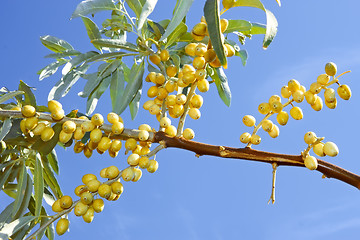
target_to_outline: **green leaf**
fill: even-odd
[[[3,122],[2,126],[0,130],[0,141],[2,141],[9,132],[12,126],[12,122],[10,118],[6,118]]]
[[[135,14],[137,18],[139,18],[142,10],[142,5],[139,0],[128,0],[124,1],[126,2],[128,6],[132,9]]]
[[[204,15],[207,23],[209,35],[211,42],[219,60],[222,65],[226,65],[227,61],[223,45],[223,38],[220,27],[220,22],[219,1],[217,0],[206,0],[204,7]]]
[[[20,83],[18,89],[19,90],[24,92],[24,97],[25,97],[23,105],[29,105],[36,106],[36,100],[35,96],[32,91],[30,87],[25,83],[21,80],[20,79]]]
[[[50,165],[55,173],[58,175],[59,173],[58,159],[57,156],[55,149],[51,149],[53,150],[47,155],[47,159],[49,160]]]
[[[45,233],[46,237],[50,240],[54,240],[55,234],[55,230],[54,225],[53,223],[49,225],[46,229]]]
[[[94,51],[90,51],[85,53],[84,53],[77,56],[71,60],[71,61],[66,64],[62,70],[62,75],[65,75],[70,72],[72,68],[74,68],[81,63],[90,59],[94,57],[95,56],[99,55],[99,53]]]
[[[72,70],[62,77],[55,85],[50,91],[48,96],[48,100],[52,100],[53,99],[58,100],[66,95],[74,84],[80,79],[81,75],[85,73],[89,68],[90,66],[86,64]]]
[[[136,45],[133,44],[129,42],[125,42],[117,39],[103,39],[99,38],[91,41],[93,44],[96,44],[102,47],[108,47],[112,48],[123,49],[134,52],[138,52],[139,50]]]
[[[178,40],[180,36],[187,32],[187,27],[185,23],[181,22],[178,25],[172,32],[168,37],[167,40],[165,47],[171,46],[174,43]]]
[[[76,56],[81,54],[82,53],[76,50],[67,50],[61,53],[55,53],[49,54],[43,57],[46,58],[52,58],[59,59],[71,56]]]
[[[34,176],[34,188],[35,208],[35,216],[39,216],[41,211],[44,189],[43,169],[41,161],[41,157],[39,153],[38,155],[37,153],[35,161]]]
[[[42,141],[41,138],[37,138],[39,139],[33,144],[32,149],[36,150],[42,154],[44,155],[48,155],[54,148],[57,145],[59,137],[59,134],[62,129],[62,125],[58,123],[53,126],[54,134],[53,138],[50,140],[46,142]]]
[[[50,188],[54,194],[57,199],[58,199],[63,195],[59,184],[53,171],[52,170],[48,160],[46,156],[42,154],[41,155],[41,161],[43,165],[43,174],[45,182]]]
[[[218,93],[223,102],[229,107],[231,103],[231,94],[227,78],[224,72],[222,67],[218,68],[216,68],[211,77],[214,80],[217,87]]]
[[[36,218],[37,217],[31,216],[25,216],[18,219],[16,219],[10,223],[4,225],[3,229],[1,230],[1,234],[6,236],[4,239],[8,238],[20,230],[25,226]],[[2,238],[3,236],[0,235]]]
[[[10,164],[12,165],[7,166],[4,170],[0,172],[1,173],[0,176],[0,190],[3,189],[4,184],[6,184],[6,180],[7,181],[10,174],[14,165],[15,164]]]
[[[110,53],[106,53],[100,54],[89,59],[85,62],[87,63],[99,60],[106,60],[110,58],[117,58],[125,56],[131,56],[138,55],[134,53],[120,52],[112,52]]]
[[[243,32],[244,31],[250,31],[252,27],[252,25],[249,21],[241,20],[229,20],[229,24],[225,32],[223,33],[231,33],[235,31]]]
[[[46,203],[50,206],[52,206],[56,199],[55,198],[48,188],[46,187],[44,187],[44,193],[43,197]]]
[[[180,63],[181,59],[180,59],[179,55],[175,54],[170,54],[170,58],[171,58],[175,66],[179,69],[180,69]]]
[[[28,233],[31,229],[32,228],[33,228],[35,224],[35,220],[32,221],[23,226],[21,229],[11,236],[11,239],[14,240],[23,240]],[[28,214],[27,216],[29,216]]]
[[[96,89],[90,95],[87,101],[86,112],[87,116],[88,115],[92,114],[96,107],[99,99],[108,87],[110,85],[111,77],[109,76],[105,78],[104,78]]]
[[[9,92],[5,94],[0,97],[0,104],[14,97],[25,93],[24,91],[13,91]]]
[[[0,230],[2,229],[5,224],[9,223],[9,222],[11,219],[11,213],[13,209],[14,202],[10,203],[0,214]]]
[[[96,13],[100,11],[111,10],[118,10],[114,4],[112,0],[85,0],[78,4],[76,8],[71,17],[71,19],[88,15],[88,14],[92,14]]]
[[[112,105],[112,111],[117,113],[118,114],[119,114],[116,110],[119,103],[120,103],[121,99],[124,94],[125,81],[124,77],[124,73],[122,68],[118,68],[112,75],[111,79],[110,88],[110,94]]]
[[[143,58],[141,62],[138,66],[135,62],[131,69],[131,73],[123,95],[121,100],[117,106],[115,110],[116,113],[121,114],[126,108],[134,98],[138,91],[142,87],[142,83],[145,65],[144,63],[144,59]]]
[[[266,49],[272,41],[275,36],[277,32],[277,29],[278,23],[274,15],[268,10],[264,7],[260,0],[237,0],[235,3],[234,7],[242,6],[249,7],[254,7],[263,10],[266,14],[267,23],[266,26],[266,31],[263,42],[263,48]]]
[[[175,8],[172,19],[171,20],[165,31],[165,34],[161,37],[159,41],[162,41],[169,36],[177,28],[180,23],[184,23],[182,21],[186,15],[190,8],[194,0],[179,0]],[[166,45],[170,45],[172,44],[168,44]]]
[[[67,50],[74,50],[72,46],[67,42],[66,41],[53,36],[47,35],[43,36],[41,36],[40,39],[43,45],[52,51],[57,52],[63,52]]]
[[[245,50],[239,50],[241,51],[237,51],[236,50],[235,55],[240,57],[242,62],[243,66],[245,66],[247,61],[248,55],[247,51]]]
[[[100,39],[101,37],[101,35],[99,29],[95,23],[90,19],[86,17],[82,17],[82,19],[86,28],[88,36],[91,41],[95,39]],[[93,43],[95,47],[101,50],[101,47]]]
[[[253,34],[251,35],[260,34],[266,34],[266,25],[258,23],[252,23],[252,27],[250,31],[251,32],[242,32],[245,34]]]
[[[134,120],[137,115],[139,109],[140,101],[141,97],[142,89],[139,89],[136,94],[134,98],[129,105],[129,107],[131,115],[132,120]]]
[[[15,216],[19,214],[19,213],[22,209],[21,208],[22,201],[24,197],[26,192],[27,182],[27,175],[26,167],[24,163],[21,163],[21,167],[18,179],[18,183],[15,202],[14,201],[14,205],[12,213],[12,218],[14,219]]]
[[[66,63],[67,63],[67,61],[62,59],[55,62],[51,63],[41,70],[39,74],[39,80],[41,81],[46,78],[52,75],[57,71],[58,67]]]
[[[146,0],[145,4],[143,5],[141,13],[138,19],[138,24],[137,31],[140,32],[144,24],[147,19],[147,18],[151,13],[154,9],[156,5],[157,1],[158,0]]]

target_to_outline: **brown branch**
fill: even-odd
[[[279,166],[290,166],[305,167],[304,162],[301,155],[293,155],[274,153],[255,150],[247,147],[243,148],[236,148],[212,145],[198,142],[190,141],[180,137],[179,138],[167,136],[164,132],[157,132],[155,135],[155,142],[163,141],[167,147],[178,148],[194,152],[198,155],[204,155],[215,156],[225,158],[230,158],[248,160],[269,163],[275,163]],[[317,171],[321,172],[328,178],[334,178],[349,184],[359,189],[360,189],[360,176],[325,161],[318,159],[318,166]]]

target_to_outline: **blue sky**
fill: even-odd
[[[350,239],[360,235],[360,195],[357,189],[333,179],[321,179],[321,174],[302,168],[279,167],[277,176],[276,205],[267,205],[271,187],[271,166],[267,164],[202,156],[197,159],[193,153],[168,148],[158,154],[159,170],[153,174],[145,173],[138,183],[125,183],[125,192],[117,202],[106,202],[104,212],[95,215],[93,223],[88,224],[70,213],[70,232],[56,239],[94,239],[114,237],[118,239],[268,239]],[[256,107],[274,94],[280,94],[280,88],[294,77],[307,87],[324,71],[325,62],[332,61],[337,64],[339,72],[353,70],[340,80],[351,87],[354,96],[348,102],[338,98],[338,107],[333,111],[325,107],[321,112],[314,112],[307,103],[300,104],[304,113],[304,119],[300,121],[290,119],[288,125],[280,128],[280,136],[273,140],[261,130],[262,143],[255,149],[292,154],[299,154],[306,146],[302,138],[307,131],[312,131],[339,146],[340,153],[336,158],[325,157],[324,159],[360,174],[360,164],[357,154],[359,129],[358,122],[360,115],[358,110],[360,86],[360,48],[358,43],[360,16],[357,10],[360,6],[357,1],[283,1],[280,9],[274,0],[264,0],[264,5],[274,13],[279,23],[278,34],[266,52],[261,47],[263,37],[255,36],[242,47],[248,51],[249,59],[246,68],[241,65],[240,59],[231,58],[226,72],[233,95],[231,108],[226,107],[217,95],[215,86],[211,86],[210,91],[204,95],[204,105],[201,109],[202,117],[197,121],[189,119],[185,125],[194,129],[196,134],[195,140],[212,144],[240,147],[239,135],[249,129],[242,124],[241,119],[245,114],[253,114],[260,122],[261,118]],[[79,51],[94,50],[87,37],[85,29],[80,19],[68,20],[79,1],[64,0],[60,2],[52,0],[24,1],[14,1],[4,0],[0,9],[0,24],[2,31],[0,50],[2,54],[0,84],[11,89],[16,89],[20,79],[37,89],[36,94],[38,103],[46,104],[47,94],[59,78],[59,74],[39,82],[36,72],[51,61],[43,58],[49,51],[41,45],[39,37],[48,34],[67,40]],[[86,173],[98,174],[102,168],[113,165],[125,168],[126,158],[122,155],[116,159],[96,154],[90,159],[74,154],[71,149],[57,149],[61,170],[59,178],[64,194],[74,196],[73,189],[81,183],[81,176]],[[237,8],[227,12],[224,17],[231,19],[243,19],[255,22],[265,22],[265,15],[259,9]],[[85,83],[84,79],[61,101],[67,112],[74,109],[85,112],[86,101],[76,96]],[[175,1],[159,0],[155,12],[149,17],[155,20],[170,18]],[[129,111],[124,111],[125,127],[134,128],[143,123],[150,123],[154,128],[156,123],[148,113],[141,111],[135,121],[130,120]],[[190,11],[187,24],[191,27],[200,20],[204,1],[196,0]],[[111,111],[109,93],[105,92],[96,111],[105,115]],[[9,201],[8,197],[0,192],[0,211]]]

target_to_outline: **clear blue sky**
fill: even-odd
[[[320,173],[301,168],[280,167],[278,171],[275,206],[267,204],[271,188],[271,166],[267,164],[202,156],[199,160],[192,153],[168,148],[158,154],[159,170],[153,174],[145,173],[138,183],[125,183],[125,192],[117,202],[106,202],[104,212],[95,215],[93,223],[88,224],[70,213],[70,232],[56,239],[174,239],[315,239],[319,240],[352,239],[360,235],[360,194],[357,189],[333,179],[322,179]],[[324,65],[328,60],[337,63],[339,71],[353,70],[341,79],[352,88],[353,96],[350,101],[338,100],[338,106],[334,111],[326,108],[319,112],[314,112],[308,104],[302,103],[304,119],[300,121],[290,119],[288,125],[280,128],[280,137],[272,139],[261,130],[262,143],[255,149],[293,154],[299,154],[306,147],[302,136],[308,131],[313,131],[338,145],[340,153],[337,157],[324,159],[360,174],[360,160],[358,156],[359,115],[360,69],[359,25],[360,19],[358,12],[360,3],[356,1],[284,1],[280,9],[274,0],[266,0],[263,4],[275,14],[279,23],[279,31],[274,41],[265,52],[261,47],[262,37],[254,36],[243,48],[249,51],[248,65],[242,68],[240,59],[232,58],[226,71],[233,95],[231,108],[226,107],[220,100],[213,85],[208,93],[204,94],[204,104],[200,120],[188,120],[186,126],[193,128],[197,134],[195,140],[213,144],[240,147],[239,137],[242,132],[250,130],[240,122],[244,114],[252,114],[260,121],[261,117],[257,110],[258,104],[267,100],[271,95],[280,93],[280,88],[293,77],[307,87],[324,71]],[[4,0],[0,9],[0,24],[2,31],[0,42],[1,61],[0,68],[0,85],[16,90],[20,79],[37,88],[37,103],[46,104],[47,94],[59,78],[59,73],[39,83],[36,72],[51,61],[42,57],[51,52],[41,45],[38,37],[48,34],[67,40],[79,51],[93,50],[80,19],[68,20],[79,1],[62,0],[14,1]],[[98,174],[103,167],[114,165],[125,167],[126,159],[121,153],[117,159],[96,154],[90,159],[74,154],[71,149],[57,148],[61,171],[59,179],[64,194],[74,196],[73,189],[81,183],[81,176],[86,173]],[[224,17],[231,19],[242,19],[265,23],[265,16],[259,9],[231,9]],[[86,101],[76,96],[86,81],[81,82],[61,101],[66,111],[77,109],[84,112]],[[150,17],[155,20],[170,18],[175,1],[159,0],[156,10]],[[136,120],[131,123],[128,110],[123,115],[126,127],[135,128],[141,123],[150,122],[155,127],[155,123],[148,113],[140,112]],[[189,13],[188,22],[191,27],[199,21],[202,14],[203,1],[195,1]],[[106,91],[96,111],[105,115],[110,111],[109,95]],[[9,201],[8,197],[0,192],[0,211]]]

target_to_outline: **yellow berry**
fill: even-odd
[[[82,152],[85,146],[85,144],[80,141],[79,141],[75,143],[74,147],[74,151],[75,153],[79,153]]]
[[[82,181],[84,184],[85,184],[91,180],[96,179],[98,178],[93,174],[85,174],[84,176],[83,174]]]
[[[193,130],[189,128],[186,128],[183,132],[183,137],[188,140],[192,140],[195,136],[195,134]]]
[[[158,88],[157,86],[153,86],[149,88],[147,92],[147,96],[150,98],[153,98],[157,96],[158,92]]]
[[[85,157],[90,158],[92,155],[93,150],[88,147],[90,146],[86,145],[83,151]]]
[[[288,113],[284,111],[282,111],[277,114],[277,118],[276,118],[278,123],[283,126],[287,124],[289,117]]]
[[[224,33],[226,30],[229,24],[229,21],[226,19],[220,19],[221,32]]]
[[[111,167],[107,167],[105,173],[105,177],[109,179],[113,179],[117,177],[118,176],[120,172],[118,168],[115,166],[109,166]]]
[[[270,112],[271,108],[269,103],[261,103],[258,107],[258,111],[262,114],[266,115],[267,114]]]
[[[303,117],[303,113],[301,109],[302,108],[297,107],[293,107],[290,111],[290,115],[296,120],[301,120]]]
[[[105,168],[100,171],[100,175],[102,178],[106,178],[106,174],[105,176],[106,170],[108,168]]]
[[[143,146],[141,149],[139,156],[140,155],[141,156],[149,153],[150,151],[150,150],[147,146]]]
[[[112,192],[118,195],[122,194],[124,189],[123,186],[124,185],[120,182],[116,182],[118,181],[114,182],[111,185]]]
[[[140,168],[145,169],[149,166],[150,162],[150,161],[148,157],[141,157],[139,160],[139,164],[138,164]]]
[[[187,99],[187,97],[183,94],[180,94],[176,95],[176,103],[180,105],[184,105]]]
[[[62,104],[59,102],[55,100],[50,100],[48,103],[48,107],[51,113],[52,112],[57,111],[61,109],[62,109]]]
[[[38,123],[37,125],[32,131],[34,135],[41,135],[42,131],[46,128],[46,124],[43,122]]]
[[[141,176],[142,176],[142,172],[141,169],[137,168],[133,168],[134,174],[134,178],[131,180],[134,182],[138,182],[136,181],[140,180]]]
[[[311,105],[315,104],[316,99],[317,95],[310,92],[311,91],[306,91],[304,94],[305,97],[307,102]]]
[[[335,109],[337,105],[337,99],[335,98],[336,99],[332,102],[329,102],[325,100],[325,104],[328,108],[333,109]]]
[[[140,130],[138,136],[139,140],[142,141],[147,141],[149,137],[149,132],[145,130]]]
[[[323,150],[326,155],[333,157],[337,156],[339,152],[339,150],[336,144],[332,142],[326,142],[323,147]]]
[[[164,118],[161,118],[160,122],[160,126],[163,128],[165,128],[171,125],[171,122],[170,118],[166,117],[162,117]]]
[[[120,140],[116,139],[114,139],[111,143],[110,150],[114,152],[119,152],[117,151],[121,150],[122,144]]]
[[[206,62],[205,58],[202,55],[201,57],[199,56],[197,57],[195,57],[192,63],[195,69],[201,69],[205,68]]]
[[[97,149],[101,151],[101,152],[105,152],[106,151],[110,148],[111,144],[112,144],[111,139],[110,139],[107,137],[102,137],[99,143],[98,144]]]
[[[334,102],[336,99],[335,94],[335,90],[332,88],[327,88],[324,93],[325,102],[326,100],[329,103]]]
[[[178,71],[177,67],[174,65],[173,64],[169,65],[166,69],[166,73],[168,77],[172,77],[176,76],[176,75]]]
[[[193,27],[192,32],[193,34],[198,36],[202,36],[202,37],[206,35],[207,31],[207,24],[203,22],[201,22],[197,24]],[[196,38],[195,40],[197,40]]]
[[[55,201],[52,206],[52,211],[56,212],[60,212],[64,210],[61,206],[60,203],[60,199],[59,199]]]
[[[261,140],[261,137],[255,134],[252,135],[250,140],[251,144],[257,145],[260,144]]]
[[[157,161],[152,159],[152,161],[151,159],[148,168],[147,166],[147,171],[150,173],[155,173],[153,172],[157,171],[158,167],[158,163]]]
[[[318,143],[313,146],[313,150],[315,154],[321,157],[325,156],[324,149],[324,143],[320,142]]]
[[[262,123],[262,127],[264,131],[269,132],[273,129],[274,125],[272,121],[270,120],[264,120]]]
[[[64,110],[62,109],[61,109],[51,112],[51,116],[53,120],[58,121],[62,120],[65,115]]]
[[[312,156],[311,157],[310,155],[306,157],[304,161],[305,166],[310,170],[314,170],[317,169],[318,165],[318,162],[316,158]]]
[[[90,121],[86,121],[81,124],[81,128],[83,132],[88,132],[92,131],[95,127],[95,125]]]
[[[94,114],[91,119],[91,122],[96,126],[100,126],[104,123],[104,119],[102,115],[100,114]]]
[[[91,179],[93,180],[88,181],[86,184],[87,189],[91,192],[96,192],[101,184],[101,182],[100,181],[96,179]]]
[[[350,99],[352,94],[351,90],[349,86],[345,84],[343,84],[338,87],[337,92],[340,97],[345,100],[349,100]]]
[[[196,46],[195,51],[195,55],[198,56],[204,56],[207,50],[207,48],[205,44],[201,43],[200,43]]]
[[[93,197],[91,193],[89,192],[85,192],[81,194],[80,198],[81,202],[88,205],[92,203],[93,199]]]
[[[111,193],[111,188],[110,186],[106,184],[103,184],[99,186],[98,191],[99,196],[101,196],[101,197],[106,199],[110,197]]]
[[[92,206],[94,210],[94,211],[98,213],[103,211],[104,207],[104,203],[103,199],[102,199],[98,198],[100,199],[95,199],[93,202]]]
[[[149,60],[156,65],[159,65],[161,61],[161,59],[159,55],[155,54],[151,54],[149,57]]]
[[[86,213],[82,216],[84,221],[88,223],[91,223],[93,221],[94,215],[94,211],[93,207],[89,207]]]
[[[278,113],[282,111],[283,107],[282,103],[278,101],[276,101],[271,104],[270,105],[271,109],[274,113]]]
[[[121,175],[124,181],[130,181],[134,178],[135,174],[132,167],[129,167],[123,170]]]
[[[271,131],[270,131],[267,133],[271,136],[269,137],[275,138],[279,136],[279,131],[280,133],[278,126],[274,124],[274,125]]]
[[[174,137],[176,135],[177,131],[176,127],[172,125],[171,125],[167,127],[166,126],[165,132],[166,134],[172,137]]]
[[[74,191],[74,192],[77,196],[81,196],[82,193],[87,191],[87,189],[85,185],[80,185],[76,187]]]
[[[246,144],[250,142],[251,138],[251,134],[247,132],[244,133],[240,135],[240,140],[241,142]]]
[[[289,91],[293,92],[292,93],[296,91],[296,90],[300,90],[300,84],[297,80],[293,79],[291,79],[288,83],[288,87]]]
[[[337,67],[335,63],[331,62],[327,63],[326,63],[325,67],[325,71],[327,75],[332,76],[334,76],[335,75],[337,71]]]
[[[135,149],[137,145],[137,141],[135,139],[131,138],[130,138],[126,140],[125,144],[125,148],[128,150],[133,150]]]
[[[288,87],[289,86],[283,86],[281,89],[281,96],[284,98],[289,98],[292,94]]]
[[[197,82],[197,86],[200,92],[207,92],[209,89],[209,82],[205,79],[203,79]]]
[[[145,110],[149,110],[151,106],[155,104],[154,101],[155,100],[150,100],[146,101],[143,105],[143,107]]]
[[[73,134],[71,133],[67,133],[62,130],[61,129],[59,136],[59,142],[66,143],[71,140]]]
[[[84,215],[87,211],[89,207],[88,205],[83,203],[84,202],[79,201],[75,206],[74,209],[74,213],[76,216],[80,216]]]
[[[243,122],[245,126],[251,127],[255,125],[256,121],[256,119],[251,115],[245,115],[242,119]]]
[[[90,142],[89,140],[86,146],[87,147],[92,150],[95,150],[97,148],[98,144],[99,143],[96,143],[90,140]]]
[[[234,47],[229,44],[224,44],[225,49],[227,53],[226,55],[227,57],[231,57],[235,55],[235,51]]]
[[[71,197],[66,195],[60,198],[60,204],[61,208],[66,209],[70,208],[73,202]]]
[[[216,54],[214,49],[209,49],[205,52],[204,57],[206,61],[207,62],[209,63],[214,61],[215,60],[217,55]]]
[[[114,123],[113,123],[111,128],[112,130],[112,134],[113,132],[116,136],[117,135],[121,134],[124,130],[124,124],[121,122],[116,122]]]
[[[314,104],[310,106],[316,111],[320,111],[323,107],[323,102],[321,97],[317,96],[316,95],[316,99]]]
[[[101,130],[98,128],[93,129],[90,133],[90,140],[94,143],[99,143],[102,138],[103,134]]]
[[[201,113],[199,109],[197,108],[190,108],[188,113],[190,117],[196,120],[200,118],[201,117]]]
[[[26,105],[22,107],[21,111],[24,117],[28,117],[27,118],[35,116],[36,112],[36,111],[35,107],[34,107],[30,105]]]
[[[165,79],[164,75],[160,73],[156,73],[155,78],[155,83],[159,85],[163,85],[165,83]]]
[[[165,62],[165,61],[169,60],[170,56],[170,55],[168,51],[169,50],[163,49],[160,53],[160,57],[161,61]]]
[[[321,85],[325,85],[329,82],[330,78],[330,76],[326,74],[320,74],[317,78],[317,82],[321,84]]]
[[[156,114],[160,113],[161,109],[160,108],[157,104],[153,104],[155,105],[152,105],[149,109],[150,114],[154,115],[158,115]]]
[[[115,122],[119,122],[119,115],[113,112],[111,112],[107,114],[107,119],[109,123],[114,124]]]
[[[275,102],[280,102],[281,104],[281,100],[280,96],[276,95],[272,95],[269,99],[269,104],[271,105]]]
[[[196,41],[202,41],[204,39],[205,35],[196,35],[192,30],[191,34],[192,38]]]
[[[191,56],[195,56],[195,49],[197,45],[196,43],[189,43],[185,48],[185,52],[186,54]]]
[[[236,0],[222,0],[222,4],[225,9],[228,9],[233,7],[235,3]]]
[[[130,155],[129,156],[127,159],[128,164],[132,166],[134,166],[138,165],[140,157],[138,154],[134,153]]]
[[[318,82],[315,82],[311,84],[310,87],[309,91],[314,94],[318,94],[321,90],[322,89],[322,85]]]
[[[69,226],[69,220],[65,218],[62,218],[57,222],[56,227],[56,232],[59,236],[62,235],[68,230]]]
[[[315,143],[317,139],[317,137],[315,133],[313,132],[308,132],[304,135],[304,139],[305,143],[310,145],[311,144]]]
[[[304,99],[304,92],[300,91],[302,90],[299,90],[295,91],[292,95],[295,102],[299,103],[303,101]]]
[[[38,118],[36,117],[28,117],[30,118],[26,118],[25,123],[25,128],[28,130],[32,130],[37,126],[38,122]]]
[[[45,142],[51,140],[55,133],[52,127],[46,127],[41,133],[41,139]]]

